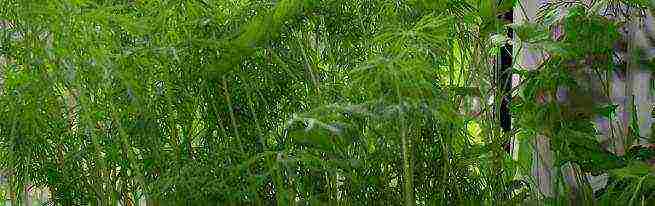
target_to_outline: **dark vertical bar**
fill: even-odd
[[[501,53],[499,75],[499,85],[502,96],[503,94],[502,101],[500,107],[500,121],[501,127],[504,132],[511,132],[511,114],[509,109],[511,97],[511,83],[512,71],[511,73],[512,65],[512,56],[513,46],[507,42],[501,49]],[[513,12],[510,11],[502,15],[501,19],[505,22],[513,22]],[[513,39],[513,30],[509,27],[507,34],[509,39]]]
[[[513,60],[512,56],[513,48],[511,44],[508,42],[500,49],[500,60],[498,63],[499,67],[498,72],[498,89],[502,96],[499,112],[500,125],[503,132],[509,134],[511,130],[511,115],[510,111],[511,89],[511,77],[512,72],[511,72]],[[499,18],[501,18],[501,22],[513,22],[513,12],[509,11],[501,15]],[[511,153],[511,141],[504,144],[504,150],[509,153]],[[513,39],[513,31],[509,26],[508,28],[507,35],[508,39]]]

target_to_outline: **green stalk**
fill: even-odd
[[[405,206],[413,206],[415,203],[414,197],[413,180],[413,169],[411,163],[411,139],[407,137],[407,130],[404,119],[403,110],[402,112],[403,104],[403,99],[401,95],[399,82],[397,82],[401,80],[397,80],[396,85],[398,100],[399,107],[398,116],[399,122],[402,152],[403,164],[403,182],[404,198]]]
[[[242,155],[244,151],[243,145],[241,141],[240,136],[238,129],[238,125],[235,118],[233,106],[231,99],[230,94],[228,90],[228,86],[227,81],[225,77],[223,77],[222,81],[224,92],[225,97],[228,105],[229,113],[230,118],[234,133],[237,143],[241,152]]]
[[[413,206],[415,201],[414,202],[413,183],[413,178],[411,160],[411,154],[410,150],[411,140],[407,138],[406,131],[402,115],[399,117],[401,124],[401,139],[402,143],[403,161],[403,170],[404,176],[403,174],[404,184],[404,196],[406,206]]]

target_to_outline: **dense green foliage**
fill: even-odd
[[[557,167],[573,162],[579,164],[583,172],[612,173],[611,186],[597,197],[587,193],[583,199],[589,202],[609,201],[616,196],[632,202],[654,201],[655,185],[652,168],[644,163],[651,155],[644,149],[620,158],[601,147],[591,123],[593,115],[613,115],[612,106],[589,110],[585,99],[567,104],[539,101],[539,94],[557,91],[562,84],[583,95],[588,88],[578,79],[581,65],[569,63],[592,57],[603,74],[610,73],[612,47],[619,38],[618,24],[579,8],[553,24],[562,25],[567,35],[562,40],[550,38],[552,25],[514,25],[520,40],[544,47],[552,56],[538,72],[513,71],[526,79],[512,107],[517,123],[512,133],[503,133],[498,124],[498,104],[483,104],[478,111],[471,111],[468,104],[475,97],[496,102],[504,95],[498,89],[496,60],[503,41],[498,40],[511,25],[496,18],[513,8],[513,1],[443,0],[213,0],[180,1],[154,0],[60,0],[54,1],[0,0],[0,19],[11,22],[11,27],[0,30],[0,53],[8,62],[2,68],[4,83],[0,89],[0,164],[10,177],[11,191],[20,193],[28,184],[49,187],[56,203],[64,205],[112,205],[135,201],[144,193],[152,204],[175,205],[384,205],[508,205],[542,200],[530,179],[530,142],[539,132],[548,135],[557,155]],[[519,157],[514,158],[502,148],[515,136],[520,140]],[[565,185],[553,201],[569,201]],[[595,36],[599,30],[608,31],[600,39]],[[575,43],[589,40],[598,41],[587,45]]]

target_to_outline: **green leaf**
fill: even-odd
[[[611,170],[610,173],[615,176],[622,179],[626,178],[630,179],[631,178],[640,178],[654,174],[655,170],[654,171],[652,167],[645,163],[640,161],[633,161],[628,164],[628,166],[618,169]]]
[[[617,104],[612,104],[610,105],[609,105],[601,107],[597,107],[594,109],[596,113],[600,115],[609,119],[612,119],[616,117],[616,112],[619,105]]]

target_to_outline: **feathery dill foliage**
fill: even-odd
[[[484,179],[471,171],[479,154],[467,152],[474,146],[467,142],[466,124],[440,83],[440,66],[451,65],[449,55],[457,42],[458,28],[463,23],[473,25],[474,7],[445,7],[427,2],[282,0],[269,1],[3,1],[4,19],[15,25],[4,30],[3,53],[10,62],[5,68],[6,78],[1,127],[4,168],[10,168],[11,180],[18,192],[27,183],[50,187],[56,202],[64,204],[110,204],[135,200],[138,191],[161,203],[194,204],[218,202],[264,204],[325,203],[349,203],[354,204],[479,201],[470,198],[488,199],[495,196],[485,192]],[[469,16],[468,22],[461,22],[449,14],[454,10]]]
[[[10,190],[21,196],[24,188],[32,185],[49,187],[55,203],[65,205],[113,205],[137,201],[144,193],[151,205],[324,205],[431,205],[518,204],[535,193],[514,175],[530,164],[529,153],[514,161],[502,148],[511,136],[501,132],[497,117],[497,105],[482,105],[478,115],[465,115],[469,110],[460,106],[474,97],[499,100],[495,85],[496,67],[490,63],[500,51],[492,36],[505,32],[505,24],[496,15],[512,10],[511,1],[445,0],[198,0],[194,1],[142,0],[105,1],[101,0],[0,0],[0,19],[12,25],[1,30],[0,54],[8,61],[1,70],[5,80],[0,90],[0,164],[9,178]]]

